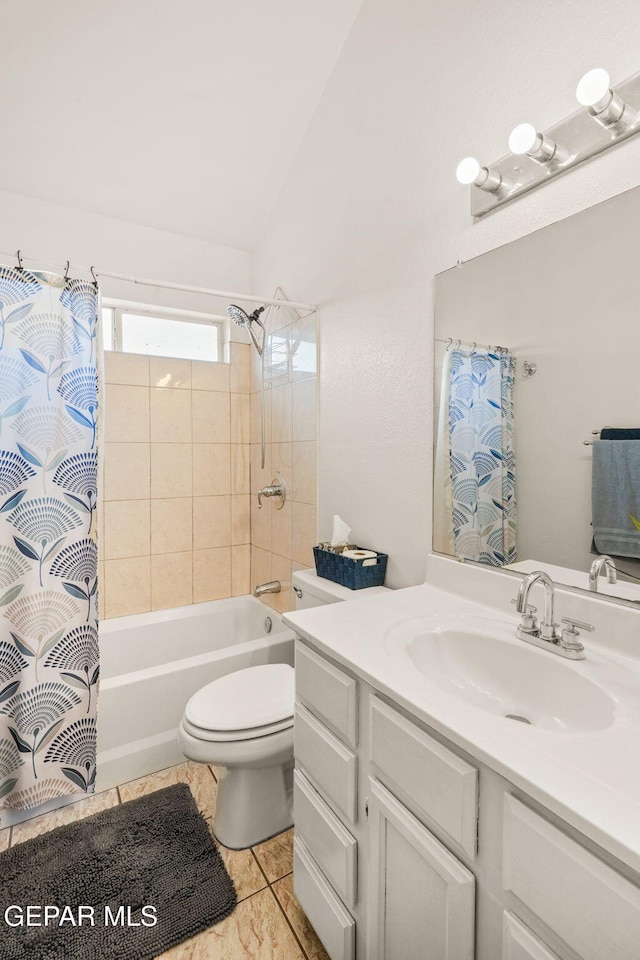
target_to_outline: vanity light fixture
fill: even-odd
[[[523,123],[516,126],[512,131],[509,138],[509,148],[514,155],[526,155],[539,163],[548,163],[553,160],[559,161],[563,159],[562,152],[555,141],[544,134],[538,132],[531,123]]]
[[[502,184],[503,180],[502,175],[489,168],[481,166],[478,160],[473,157],[467,157],[460,162],[456,170],[456,177],[459,182],[464,185],[474,185],[487,192],[497,192]]]
[[[612,88],[607,70],[597,68],[586,73],[578,83],[576,95],[581,108],[544,131],[530,123],[521,123],[513,129],[509,138],[509,153],[487,166],[481,166],[474,158],[467,158],[459,164],[456,172],[459,182],[470,187],[471,215],[477,219],[600,154],[620,142],[640,132],[640,72]]]

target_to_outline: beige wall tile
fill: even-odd
[[[247,544],[250,543],[251,536],[250,513],[250,494],[244,494],[231,496],[231,545]]]
[[[150,357],[150,385],[155,388],[167,387],[185,389],[191,389],[191,361],[184,359],[157,357]]]
[[[150,551],[150,500],[125,500],[123,501],[107,501],[104,505],[105,527],[104,544],[105,542],[104,559],[107,560],[148,555]]]
[[[193,598],[195,602],[226,598],[231,595],[231,547],[223,547],[214,549],[194,550],[193,555]]]
[[[105,401],[106,409],[104,435],[105,442],[148,442],[150,433],[149,400],[149,388],[142,386],[135,386],[115,384],[106,384]]]
[[[106,560],[105,565],[105,605],[104,616],[107,618],[147,612],[151,609],[150,580],[150,556],[114,560]]]
[[[230,397],[227,393],[208,391],[197,391],[193,390],[192,395],[193,411],[192,409],[193,443],[230,443]]]
[[[251,543],[258,547],[270,551],[271,549],[271,505],[268,501],[264,501],[261,510],[258,506],[257,497],[251,496]]]
[[[291,610],[295,607],[291,585],[291,561],[275,554],[272,555],[271,575],[271,579],[280,581],[281,585],[281,591],[277,594],[269,595],[270,600],[272,600],[272,607],[281,613],[287,612]]]
[[[250,444],[230,444],[231,475],[231,493],[234,494],[250,493]],[[194,482],[195,480],[195,470],[194,472]],[[199,446],[193,449],[199,449]]]
[[[184,498],[158,499],[151,501],[151,554],[179,553],[192,550],[192,500],[189,496]]]
[[[251,567],[251,546],[248,544],[231,547],[231,596],[239,596],[251,593],[250,569]]]
[[[189,604],[193,603],[192,572],[192,552],[188,552],[157,555],[151,557],[151,604],[153,610],[162,609]]]
[[[293,441],[310,441],[317,439],[317,400],[316,396],[317,378],[309,378],[293,383]]]
[[[251,426],[251,443],[260,443],[261,439],[261,392],[251,394],[250,410]],[[271,427],[272,392],[271,388],[264,391],[265,417],[265,434],[266,442],[270,443],[272,434]]]
[[[266,444],[265,451],[265,464],[263,469],[261,465],[261,444],[251,444],[251,492],[255,494],[262,487],[271,483],[273,477],[272,468],[272,444]]]
[[[117,443],[111,442],[104,445],[104,500],[115,500],[148,499],[150,495],[150,445],[146,443]]]
[[[226,363],[222,363],[205,361],[192,361],[192,389],[199,390],[229,392],[230,370],[230,365]]]
[[[298,441],[293,443],[293,456],[292,485],[291,496],[292,500],[311,504],[315,504],[317,500],[317,441]]]
[[[230,389],[232,393],[250,393],[251,389],[251,355],[253,351],[253,347],[249,344],[242,344],[234,342],[230,344],[230,357],[231,361],[230,378]]]
[[[231,456],[232,444],[193,444],[193,496],[229,495],[231,491]]]
[[[287,498],[291,498],[292,494],[292,455],[293,457],[292,443],[277,443],[273,442],[271,446],[272,457],[271,462],[271,470],[274,478],[279,471],[284,476],[287,489]]]
[[[287,500],[281,510],[274,509],[272,505],[265,505],[265,509],[272,508],[271,519],[271,549],[273,553],[288,559],[292,559],[293,538],[293,521],[292,502]]]
[[[192,445],[184,443],[153,443],[151,447],[151,498],[166,498],[192,496]]]
[[[157,388],[153,387],[150,391],[150,434],[152,442],[191,442],[192,437],[191,402],[191,391],[186,390]]]
[[[292,438],[292,384],[286,384],[272,389],[272,404],[271,419],[272,427],[271,438],[273,442],[291,442]]]
[[[316,517],[316,510],[314,505],[293,502],[293,552],[292,559],[309,567],[314,566],[314,561],[312,547],[317,544]]]
[[[229,496],[212,496],[210,497],[198,497],[193,499],[193,549],[197,550],[230,545],[230,520],[231,508]]]
[[[105,383],[149,386],[149,357],[140,355],[109,351],[105,351],[104,357],[105,361]]]
[[[251,552],[251,593],[256,584],[264,583],[271,580],[272,554],[268,551],[252,545]]]
[[[251,411],[250,410],[250,398],[249,394],[231,394],[231,441],[234,443],[248,443],[251,437],[250,422]]]
[[[105,562],[102,560],[98,560],[98,591],[97,598],[98,616],[101,620],[105,615],[105,602],[106,598],[105,585]]]

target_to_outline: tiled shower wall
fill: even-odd
[[[267,316],[268,339],[265,354],[265,408],[266,444],[265,467],[261,468],[260,444],[260,361],[256,352],[252,350],[251,410],[251,585],[279,579],[283,588],[280,594],[265,595],[264,600],[277,610],[286,611],[294,608],[290,577],[295,570],[314,566],[312,547],[316,543],[317,459],[317,314],[300,318],[292,311],[282,307],[270,310]],[[283,508],[278,511],[273,500],[263,500],[263,509],[258,509],[256,494],[259,488],[270,483],[279,471],[284,476],[288,496]]]
[[[104,472],[100,546],[101,616],[107,618],[242,594],[250,591],[250,345],[231,344],[229,364],[159,358],[111,352],[105,354]]]

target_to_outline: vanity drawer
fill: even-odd
[[[300,771],[296,770],[294,774],[294,818],[296,834],[305,844],[325,875],[347,906],[354,908],[356,900],[357,854],[357,842],[315,790]]]
[[[357,757],[307,710],[301,704],[296,703],[294,727],[294,747],[296,766],[301,766],[313,784],[350,822],[355,822],[357,814]]]
[[[315,864],[303,841],[294,837],[294,894],[326,949],[332,960],[352,960],[355,953],[355,921],[341,903]]]
[[[296,680],[296,697],[334,731],[344,738],[353,746],[357,745],[357,682],[297,640],[295,658]]]
[[[371,697],[371,760],[377,766],[377,778],[429,824],[440,828],[473,859],[477,848],[477,829],[478,773],[476,769],[376,697]]]
[[[640,888],[511,795],[506,795],[504,803],[503,878],[504,889],[514,895],[534,914],[584,960],[602,960],[609,957],[619,960],[637,960],[640,953]]]
[[[553,952],[527,927],[513,914],[508,911],[504,911],[503,918],[503,949],[502,960],[559,960],[557,954]]]

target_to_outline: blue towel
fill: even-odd
[[[640,524],[640,440],[629,440],[622,442],[611,440],[602,440],[593,442],[592,479],[592,513],[594,541],[598,552],[618,556],[640,558],[640,530],[634,519]]]

